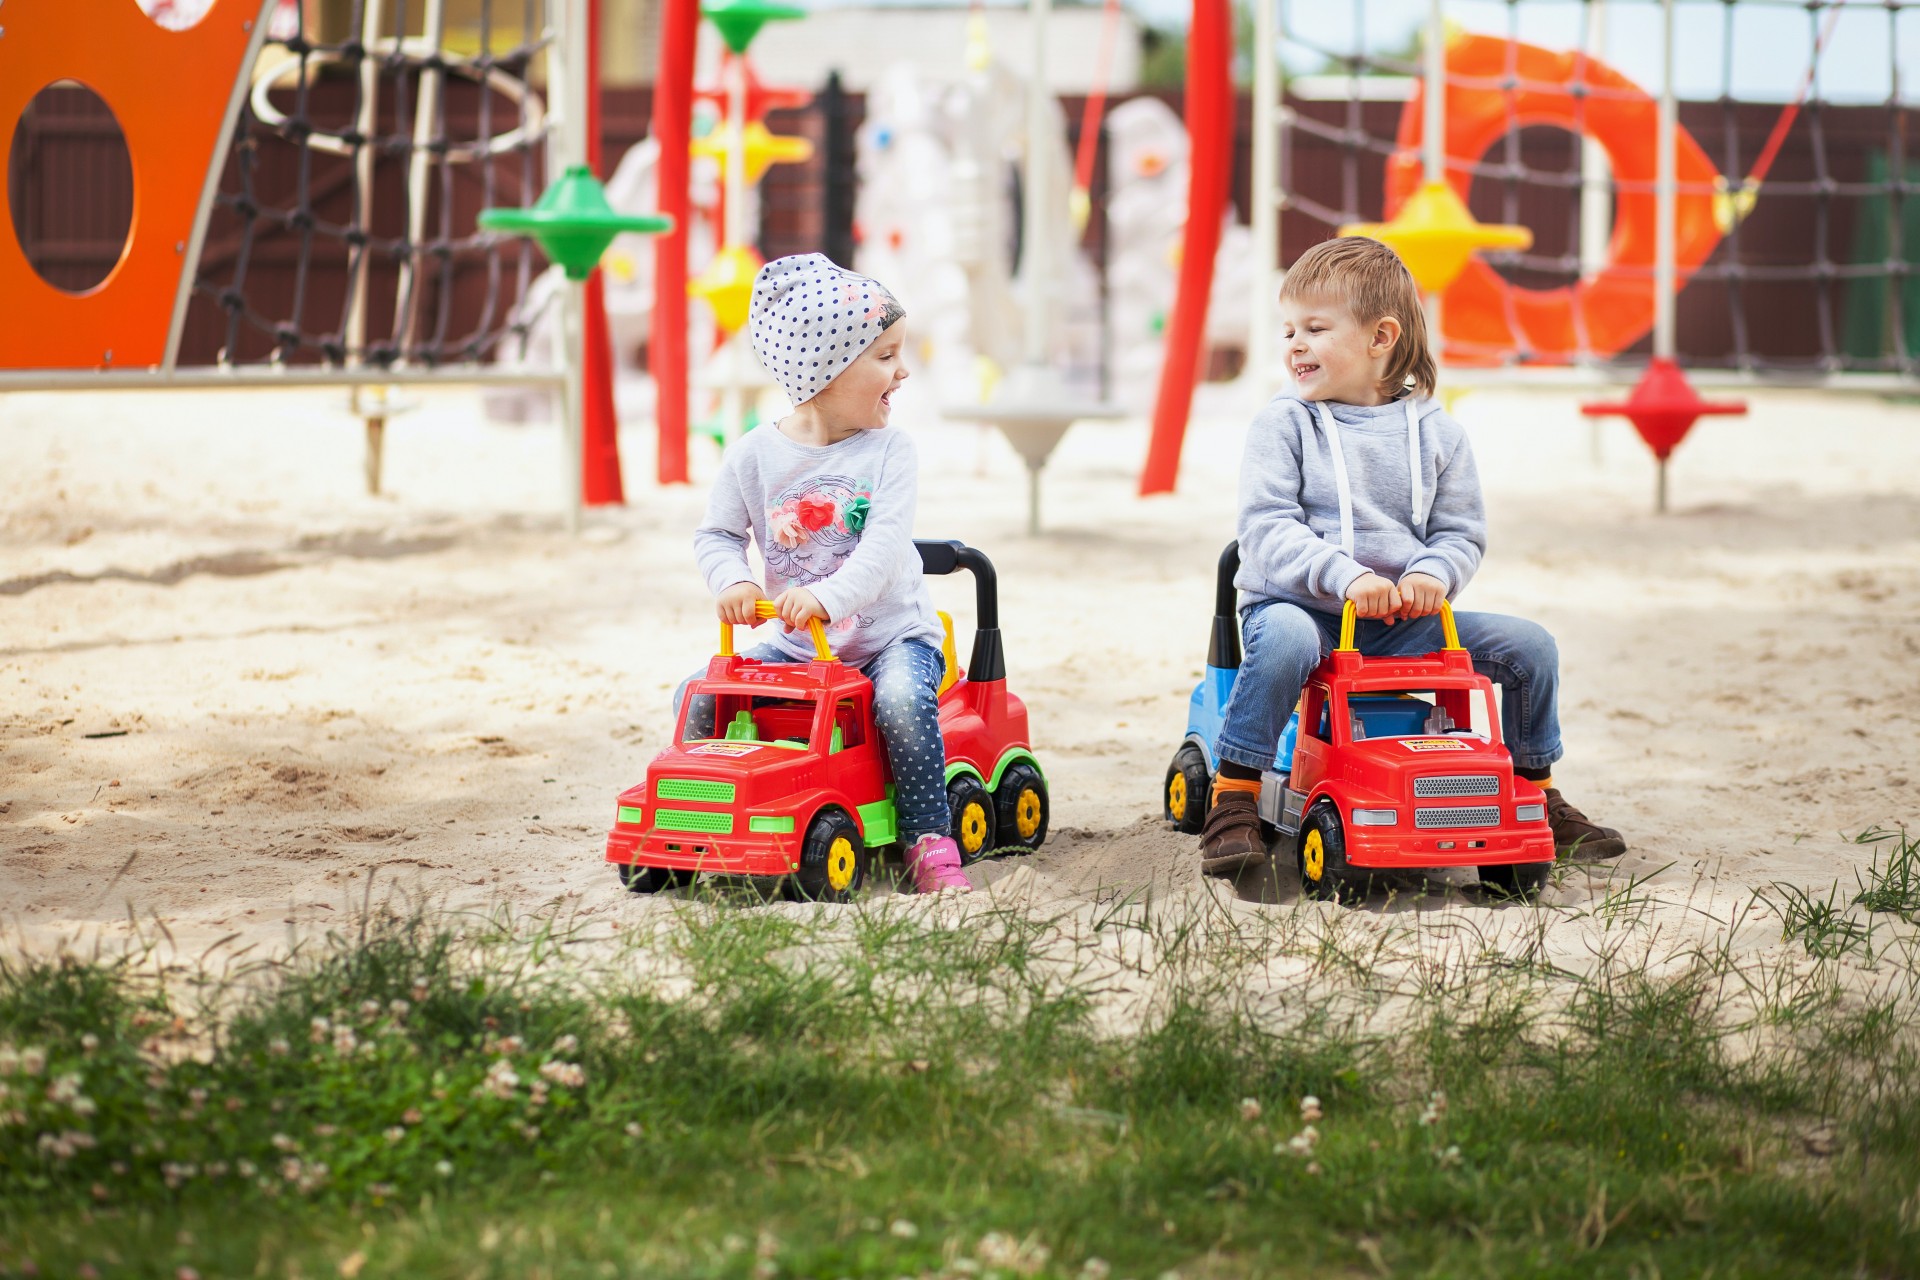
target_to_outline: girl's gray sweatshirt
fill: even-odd
[[[1238,534],[1241,564],[1235,579],[1241,608],[1272,599],[1323,611],[1338,610],[1350,585],[1369,570],[1393,582],[1410,572],[1426,573],[1444,583],[1450,600],[1465,587],[1479,565],[1487,541],[1483,501],[1471,447],[1463,429],[1434,402],[1409,396],[1375,407],[1304,401],[1290,393],[1272,399],[1255,417],[1246,439],[1239,485]]]
[[[828,446],[811,446],[792,441],[770,423],[748,433],[727,449],[694,542],[698,566],[715,596],[738,582],[759,582],[746,556],[749,538],[758,545],[766,571],[763,587],[770,598],[795,585],[808,588],[830,615],[826,630],[834,652],[851,665],[861,665],[898,640],[919,639],[939,648],[944,634],[924,581],[922,563],[912,541],[917,494],[917,452],[910,437],[898,429],[867,430]],[[806,632],[786,633],[776,622],[774,641],[798,659],[813,656]]]

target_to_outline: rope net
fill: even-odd
[[[1908,78],[1920,68],[1920,0],[1684,0],[1676,10],[1678,344],[1681,364],[1759,375],[1870,373],[1920,381],[1920,158],[1909,158],[1919,104],[1903,96]],[[1489,253],[1442,296],[1447,358],[1467,364],[1633,364],[1648,354],[1653,317],[1653,216],[1662,30],[1658,0],[1466,0],[1447,9],[1469,25],[1448,32],[1446,174],[1482,221],[1527,224],[1536,238],[1530,251]],[[1381,220],[1419,182],[1421,33],[1427,6],[1407,0],[1281,0],[1282,62],[1293,75],[1282,137],[1283,263],[1346,223]]]
[[[480,0],[474,25],[425,33],[430,5],[420,0],[353,0],[332,30],[315,18],[312,5],[282,4],[252,76],[195,277],[183,362],[194,353],[230,365],[269,363],[383,368],[473,364],[520,348],[538,317],[518,309],[542,260],[527,241],[480,232],[475,221],[481,208],[531,205],[542,192],[549,121],[532,80],[554,38],[545,0]]]

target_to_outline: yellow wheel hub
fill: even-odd
[[[1325,850],[1321,833],[1316,829],[1311,829],[1307,832],[1301,851],[1303,878],[1311,882],[1318,882],[1324,878],[1325,870]]]
[[[1188,799],[1186,780],[1183,772],[1175,771],[1168,782],[1168,809],[1175,822],[1185,819]]]
[[[853,882],[857,863],[856,854],[852,844],[845,836],[835,838],[829,849],[826,868],[828,884],[836,891],[846,891]]]
[[[1015,825],[1022,839],[1031,839],[1036,834],[1040,821],[1042,808],[1039,793],[1034,789],[1029,787],[1022,790],[1016,803],[1015,812]]]
[[[979,852],[985,842],[987,830],[987,820],[984,806],[977,801],[967,803],[962,812],[959,832],[962,848],[970,854]]]

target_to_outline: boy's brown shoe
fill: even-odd
[[[1266,848],[1261,833],[1256,797],[1247,791],[1226,791],[1216,795],[1202,831],[1201,852],[1203,873],[1211,875],[1231,875],[1265,860]]]
[[[1558,858],[1576,862],[1595,862],[1616,859],[1627,851],[1627,843],[1618,831],[1595,824],[1567,800],[1557,788],[1549,788],[1545,791],[1548,818]]]

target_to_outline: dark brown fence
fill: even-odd
[[[1914,316],[1920,199],[1904,199],[1919,174],[1904,163],[1904,117],[1881,107],[1814,107],[1795,123],[1754,214],[1735,229],[1679,300],[1682,357],[1693,364],[1911,370],[1920,333],[1901,333],[1902,315]],[[274,351],[295,362],[337,358],[351,258],[349,241],[322,232],[352,222],[353,176],[349,160],[308,151],[255,128],[232,154],[224,187],[230,197],[213,220],[182,352],[182,363],[265,359]],[[20,122],[8,180],[22,245],[43,276],[68,289],[95,283],[117,257],[132,204],[124,144],[106,107],[82,89],[51,89]],[[500,334],[502,319],[541,262],[530,250],[489,249],[472,237],[473,215],[488,203],[524,203],[545,184],[538,157],[503,156],[490,164],[456,165],[433,185],[426,225],[435,244],[422,279],[417,323],[446,359],[486,358]],[[763,185],[760,247],[767,256],[818,249],[846,262],[854,251],[852,138],[865,117],[864,98],[829,84],[806,109],[773,113],[769,127],[814,141],[813,161],[771,169]],[[1516,142],[1517,170],[1500,172],[1510,154],[1497,147],[1469,202],[1482,218],[1526,221],[1536,232],[1535,250],[1498,268],[1516,282],[1537,287],[1568,283],[1575,275],[1578,153],[1571,134],[1528,128]],[[1292,130],[1283,154],[1285,184],[1312,205],[1346,216],[1378,217],[1382,205],[1385,149],[1402,111],[1401,103],[1293,102],[1302,115],[1369,141],[1362,146]],[[389,151],[377,159],[368,343],[390,354],[404,224],[405,154]],[[1686,103],[1680,119],[1724,172],[1745,173],[1777,116],[1777,106]],[[652,95],[642,88],[609,90],[601,117],[608,167],[647,131]],[[1331,224],[1294,205],[1280,219],[1284,259],[1332,233]],[[351,111],[352,84],[322,82],[313,87],[308,115],[340,125]],[[1252,112],[1241,99],[1233,195],[1242,220],[1248,212]],[[479,93],[466,84],[449,101],[449,133],[470,138],[479,131]],[[1102,149],[1086,246],[1104,271],[1105,155]],[[250,209],[309,209],[309,219],[252,218]],[[388,101],[379,132],[404,134]],[[1077,131],[1083,100],[1062,100]]]

